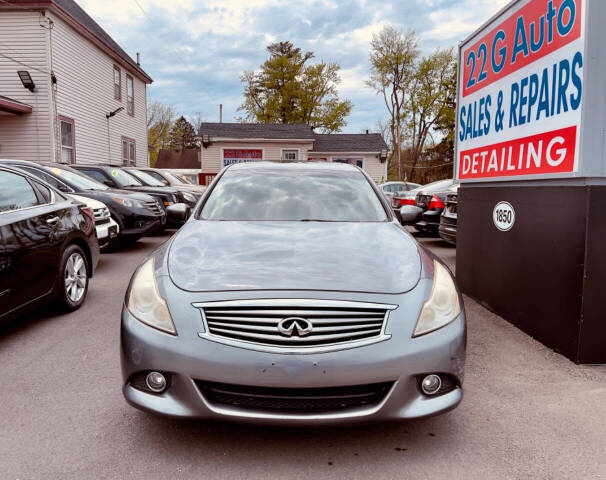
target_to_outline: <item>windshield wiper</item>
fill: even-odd
[[[320,219],[306,218],[304,219],[300,219],[299,221],[304,222],[323,222],[332,223],[336,221],[331,220]]]

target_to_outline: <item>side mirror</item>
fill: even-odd
[[[173,222],[179,222],[177,223],[185,222],[189,217],[191,213],[191,209],[187,204],[183,203],[176,203],[166,208],[167,219]]]
[[[409,205],[405,205],[400,208],[400,219],[401,223],[411,223],[416,221],[422,216],[423,212],[421,208],[414,206]]]
[[[57,185],[57,189],[62,192],[67,193],[72,193],[73,191],[71,188],[61,183],[58,183]]]

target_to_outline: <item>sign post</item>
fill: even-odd
[[[460,45],[457,95],[456,158],[456,176],[460,181],[457,250],[457,278],[463,291],[550,347],[579,363],[606,363],[606,295],[601,292],[606,286],[606,255],[604,251],[606,224],[606,2],[602,0],[514,0]]]

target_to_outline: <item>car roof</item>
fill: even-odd
[[[308,170],[317,171],[349,171],[351,172],[360,171],[359,167],[348,164],[335,162],[288,162],[284,163],[276,162],[263,161],[259,162],[251,162],[234,164],[228,167],[229,170],[236,171],[256,171],[271,170],[304,171]]]

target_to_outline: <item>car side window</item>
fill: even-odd
[[[152,171],[147,171],[145,172],[160,181],[165,185],[168,185],[168,181],[161,175],[156,172]]]
[[[104,183],[107,179],[105,175],[100,171],[92,169],[81,169],[81,172],[86,175],[102,183]]]
[[[33,187],[25,177],[10,172],[0,171],[0,213],[31,207],[40,204]]]
[[[23,170],[39,178],[52,186],[56,188],[61,188],[62,184],[58,180],[51,176],[37,169],[24,166],[18,166]]]
[[[52,199],[52,195],[51,190],[47,187],[38,182],[32,182],[34,183],[39,195],[40,196],[42,200],[41,204],[47,204],[51,203]]]

